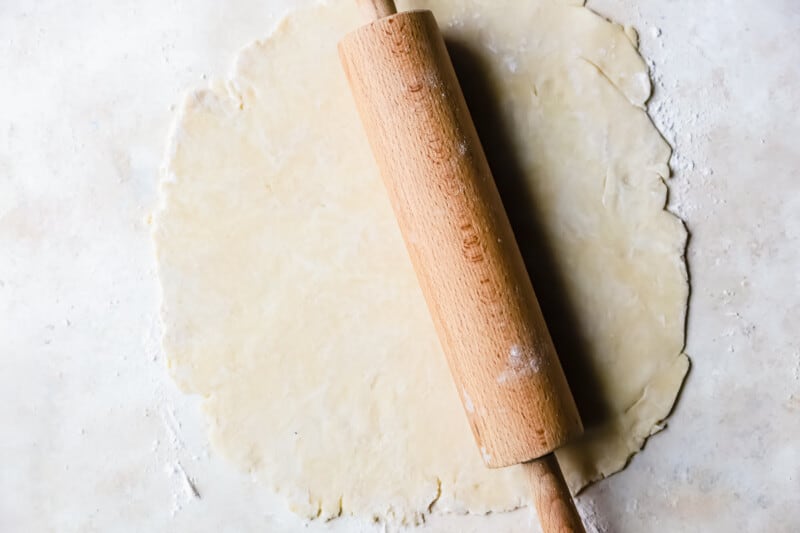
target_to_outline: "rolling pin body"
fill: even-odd
[[[524,264],[435,19],[429,11],[411,11],[383,18],[346,36],[338,46],[344,67],[404,238],[475,437],[487,466],[498,467],[520,463],[545,455],[582,432],[579,416],[540,310]]]
[[[363,123],[474,436],[486,464],[492,468],[524,463],[531,480],[534,501],[545,533],[585,531],[552,451],[582,433],[580,418],[540,310],[522,258],[435,19],[429,11],[395,12],[392,1],[362,0],[362,7],[377,20],[346,36],[339,44],[340,56]]]

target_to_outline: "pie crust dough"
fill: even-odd
[[[215,447],[242,468],[255,472],[304,516],[330,518],[345,513],[414,523],[431,510],[480,513],[513,509],[529,501],[527,482],[518,466],[491,471],[484,466],[469,429],[337,58],[336,41],[362,22],[353,0],[341,0],[294,12],[266,39],[241,50],[230,78],[187,95],[170,140],[162,180],[162,202],[154,223],[163,300],[164,345],[172,374],[184,391],[202,395]],[[643,110],[651,89],[646,66],[636,49],[635,32],[604,20],[573,0],[444,0],[400,5],[433,9],[445,33],[540,300],[587,427],[584,438],[557,452],[572,491],[621,469],[669,413],[689,366],[683,351],[688,284],[684,258],[686,232],[681,221],[664,209],[670,150]]]

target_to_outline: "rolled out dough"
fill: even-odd
[[[486,470],[473,441],[338,62],[336,41],[361,22],[353,1],[345,0],[298,11],[282,22],[271,37],[241,50],[231,78],[187,96],[170,141],[155,232],[163,298],[164,344],[173,376],[185,391],[203,395],[215,446],[244,469],[254,471],[304,516],[328,518],[343,513],[414,522],[431,510],[484,513],[515,508],[528,500],[527,484],[519,468]],[[643,110],[651,89],[646,67],[636,49],[634,33],[594,15],[578,1],[444,0],[401,7],[432,7],[446,35],[494,171],[587,428],[585,438],[557,452],[572,490],[621,469],[668,414],[689,366],[682,351],[688,288],[683,252],[687,235],[681,221],[664,210],[670,151]]]

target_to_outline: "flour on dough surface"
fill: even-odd
[[[512,509],[529,501],[527,482],[519,468],[487,470],[474,443],[339,64],[335,43],[362,22],[353,2],[341,0],[291,14],[268,39],[249,46],[239,53],[231,78],[187,96],[172,135],[162,183],[162,203],[154,223],[163,300],[164,344],[173,376],[185,391],[203,395],[215,447],[241,467],[254,472],[303,516],[329,518],[344,513],[413,523],[430,511],[482,513]],[[496,112],[508,129],[505,149],[513,152],[520,182],[508,184],[505,174],[494,171],[501,191],[522,188],[526,194],[506,199],[513,223],[534,212],[559,277],[558,291],[533,267],[532,276],[587,426],[586,436],[557,453],[572,490],[621,469],[670,411],[689,365],[682,351],[688,286],[683,253],[687,234],[679,220],[664,210],[670,150],[642,110],[651,90],[646,67],[626,31],[571,1],[448,1],[408,3],[400,7],[432,7],[449,42],[471,47],[496,98]],[[527,259],[541,246],[524,231],[517,235]],[[554,314],[556,294],[571,306],[569,320]],[[557,341],[569,336],[580,338],[580,355]],[[591,366],[591,390],[587,395],[581,372]],[[498,148],[484,137],[490,157]],[[470,105],[471,79],[463,79]],[[592,414],[595,399],[603,408]]]

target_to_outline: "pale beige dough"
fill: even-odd
[[[341,512],[414,522],[430,509],[478,513],[511,509],[528,501],[528,489],[519,468],[486,470],[475,446],[335,54],[337,39],[361,23],[353,1],[343,0],[293,13],[267,40],[250,45],[239,54],[231,79],[192,93],[184,102],[170,141],[155,232],[163,298],[164,344],[173,376],[185,391],[203,395],[215,446],[238,465],[255,472],[304,516],[334,517]],[[670,150],[642,110],[651,90],[646,67],[628,33],[583,8],[580,1],[415,1],[413,7],[432,7],[448,37],[470,45],[488,69],[498,117],[509,127],[506,149],[516,157],[526,196],[508,199],[511,213],[536,214],[562,285],[555,294],[573,309],[567,334],[581,338],[582,358],[560,346],[566,368],[592,367],[591,380],[571,383],[579,398],[602,398],[605,414],[600,425],[589,416],[586,437],[558,453],[572,490],[621,469],[670,411],[689,364],[682,351],[688,286],[683,254],[687,234],[679,220],[664,210]],[[533,275],[547,313],[550,287]],[[523,251],[536,247],[524,232],[518,235]]]

